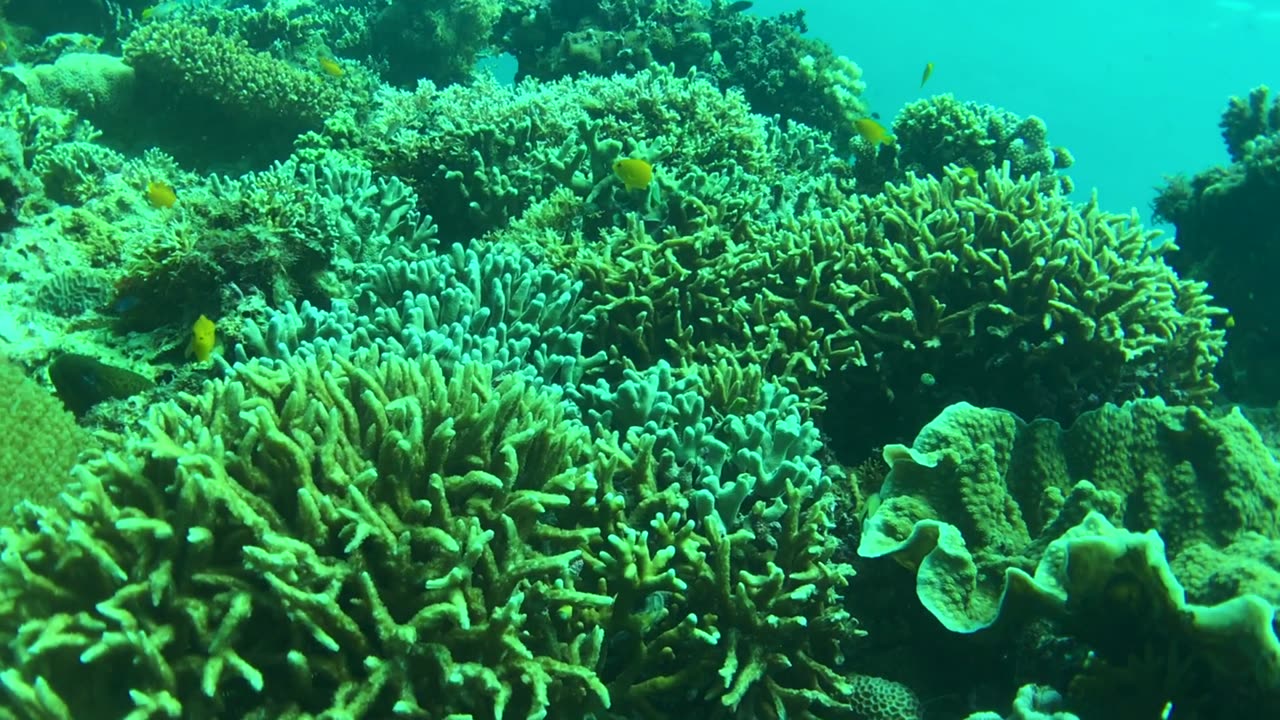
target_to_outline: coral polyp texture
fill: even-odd
[[[1268,405],[1280,399],[1280,373],[1269,359],[1280,349],[1280,337],[1273,310],[1280,302],[1271,271],[1280,261],[1280,204],[1275,201],[1280,188],[1280,99],[1265,86],[1254,89],[1246,98],[1232,98],[1221,120],[1223,138],[1232,161],[1230,165],[1204,170],[1189,178],[1181,175],[1170,178],[1153,203],[1156,216],[1174,224],[1179,251],[1170,255],[1172,264],[1207,281],[1216,298],[1232,312],[1231,345],[1223,361],[1222,384],[1235,400]]]
[[[995,625],[1003,616],[1030,607],[1062,617],[1105,658],[1122,663],[1153,644],[1175,673],[1178,660],[1193,663],[1202,673],[1178,683],[1175,705],[1246,713],[1251,704],[1280,702],[1280,643],[1273,628],[1280,597],[1274,568],[1252,576],[1239,570],[1260,553],[1274,553],[1280,529],[1280,463],[1266,450],[1257,432],[1238,412],[1216,420],[1195,408],[1169,407],[1159,400],[1142,400],[1085,413],[1066,429],[1047,419],[1026,423],[1007,411],[981,409],[962,403],[950,407],[924,428],[911,446],[887,445],[883,454],[891,469],[864,526],[858,552],[865,557],[892,557],[915,572],[918,599],[947,629],[973,633]],[[1149,530],[1137,534],[1112,525],[1120,523]]]

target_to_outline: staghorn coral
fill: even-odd
[[[1065,419],[1104,402],[1158,394],[1176,402],[1206,403],[1216,387],[1212,372],[1223,346],[1223,331],[1213,325],[1224,311],[1211,305],[1203,284],[1178,278],[1134,217],[1106,214],[1095,201],[1076,206],[1059,192],[1042,192],[1039,178],[1013,179],[1007,166],[976,180],[953,169],[945,178],[910,179],[876,197],[827,195],[818,207],[751,223],[737,232],[715,225],[681,236],[652,239],[638,221],[605,233],[597,244],[571,235],[540,234],[548,261],[583,280],[600,310],[597,343],[614,357],[644,367],[664,358],[678,365],[732,356],[755,365],[814,400],[826,389],[848,412],[826,415],[821,423],[854,462],[862,458],[859,450],[901,437],[954,399],[969,397],[1029,415]]]
[[[1265,86],[1254,89],[1246,99],[1232,98],[1222,118],[1223,135],[1233,161],[1229,166],[1209,168],[1190,178],[1179,176],[1170,177],[1153,202],[1156,217],[1175,225],[1178,251],[1169,255],[1170,263],[1183,272],[1206,281],[1219,302],[1231,310],[1230,340],[1219,375],[1226,395],[1235,401],[1268,406],[1280,399],[1280,373],[1270,358],[1280,351],[1280,329],[1273,309],[1280,304],[1280,294],[1272,274],[1280,259],[1280,206],[1274,201],[1280,191],[1280,102]]]
[[[798,397],[774,382],[761,383],[751,395],[738,396],[747,407],[739,412],[709,412],[705,398],[723,393],[708,392],[719,379],[706,368],[682,368],[678,373],[664,361],[642,372],[628,371],[615,390],[602,380],[581,389],[582,399],[578,404],[594,423],[617,430],[625,440],[624,447],[634,452],[630,438],[635,433],[657,436],[652,448],[661,478],[693,491],[701,513],[715,513],[726,527],[738,527],[746,499],[763,500],[771,505],[763,512],[766,517],[783,513],[782,498],[788,487],[794,487],[802,498],[824,494],[830,482],[813,456],[821,444],[812,421],[805,417]]]
[[[569,417],[558,393],[478,362],[446,375],[431,356],[413,360],[362,352],[351,361],[313,344],[287,362],[242,364],[198,395],[154,407],[144,433],[122,437],[78,467],[79,490],[59,509],[25,508],[18,525],[0,530],[0,635],[7,669],[0,677],[9,716],[161,714],[188,717],[304,718],[319,715],[441,717],[452,712],[499,718],[576,718],[614,706],[618,717],[643,717],[676,704],[714,718],[746,718],[817,710],[848,718],[851,685],[832,668],[855,629],[837,594],[852,570],[829,560],[836,540],[825,533],[827,502],[783,489],[787,501],[771,536],[725,529],[716,516],[691,518],[689,499],[676,488],[659,486],[649,440],[637,437],[632,452]]]
[[[354,303],[336,299],[327,311],[305,303],[300,308],[288,303],[280,310],[269,310],[262,322],[248,321],[243,328],[243,344],[237,347],[237,357],[287,357],[310,344],[321,343],[342,354],[373,347],[411,359],[430,353],[449,369],[458,364],[479,362],[493,365],[501,371],[563,384],[571,394],[602,366],[603,353],[584,356],[584,330],[590,327],[592,315],[581,300],[581,283],[537,265],[510,247],[477,242],[468,248],[453,244],[447,253],[437,255],[424,251],[408,258],[368,264],[351,278]]]

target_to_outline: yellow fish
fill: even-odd
[[[207,362],[211,356],[216,342],[215,323],[202,313],[192,326],[192,336],[186,354],[193,357],[199,362]]]
[[[162,208],[170,208],[176,203],[177,197],[174,188],[170,185],[162,181],[153,181],[148,182],[145,192],[146,198],[153,207]]]
[[[932,73],[934,68],[934,64],[932,62],[928,62],[925,66],[920,83],[920,87],[923,88],[923,87],[930,77]]]
[[[639,190],[646,189],[652,181],[653,175],[653,168],[649,163],[641,159],[631,158],[620,158],[613,163],[612,169],[628,190]]]
[[[976,169],[971,166],[965,166],[960,169],[961,173],[971,179],[976,179],[979,177],[979,173]]]
[[[340,77],[344,75],[345,71],[337,61],[330,57],[321,54],[317,56],[318,65],[325,74],[335,77]]]
[[[860,118],[854,121],[855,128],[862,139],[873,145],[888,144],[892,144],[895,140],[880,123],[871,118]]]

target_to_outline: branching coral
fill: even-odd
[[[823,422],[847,447],[876,445],[909,431],[956,396],[976,397],[1027,414],[1064,418],[1102,402],[1155,394],[1186,402],[1206,402],[1215,387],[1212,370],[1223,349],[1223,333],[1213,323],[1224,311],[1211,306],[1203,284],[1178,278],[1134,218],[1106,213],[1094,201],[1079,207],[1058,192],[1043,193],[1038,176],[1013,180],[1007,167],[977,180],[953,169],[946,178],[911,179],[875,197],[854,196],[815,210],[749,225],[740,237],[716,225],[681,237],[652,241],[638,224],[605,234],[606,252],[579,240],[543,235],[549,260],[585,278],[601,309],[600,345],[640,365],[665,357],[677,364],[731,355],[755,364],[810,396],[823,386],[858,409]],[[1000,384],[988,381],[993,370],[1003,374]]]
[[[727,530],[715,515],[693,517],[686,492],[659,483],[650,437],[633,436],[631,450],[571,419],[558,393],[483,363],[466,364],[447,376],[431,356],[412,360],[361,352],[353,361],[314,344],[287,362],[242,364],[199,394],[153,408],[145,435],[124,437],[77,469],[81,487],[62,509],[26,508],[19,524],[0,533],[0,637],[4,651],[6,707],[21,715],[154,712],[190,717],[441,716],[463,712],[498,718],[576,718],[614,706],[621,717],[644,717],[646,708],[700,707],[709,717],[746,718],[847,706],[852,687],[833,667],[857,629],[838,601],[850,568],[830,560],[836,541],[825,531],[828,502],[784,487],[784,511],[757,517],[776,526],[767,534]]]

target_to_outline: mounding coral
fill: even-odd
[[[892,557],[915,572],[918,599],[947,629],[968,633],[986,629],[1020,608],[1032,607],[1061,619],[1067,632],[1088,641],[1102,657],[1121,663],[1154,647],[1168,667],[1157,676],[1175,672],[1180,658],[1204,673],[1169,683],[1170,700],[1182,707],[1234,708],[1245,714],[1252,703],[1280,701],[1280,645],[1272,628],[1280,584],[1257,581],[1240,583],[1224,594],[1228,564],[1220,559],[1280,533],[1280,463],[1267,452],[1255,429],[1237,412],[1215,420],[1197,408],[1167,406],[1159,400],[1142,400],[1085,413],[1068,430],[1047,419],[1025,423],[1010,413],[957,403],[922,430],[912,446],[888,445],[883,452],[891,470],[866,521],[858,550],[865,557]],[[1112,523],[1149,530],[1134,533]],[[1184,588],[1174,577],[1197,581]]]

